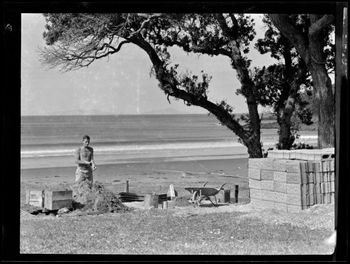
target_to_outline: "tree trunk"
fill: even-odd
[[[318,87],[315,90],[315,95],[316,103],[319,107],[318,108],[318,148],[325,148],[334,147],[335,133],[335,106],[333,90],[332,86],[331,81],[323,65],[313,65],[311,69],[312,79],[314,83],[314,87]]]
[[[291,118],[295,109],[295,100],[291,94],[286,101],[284,108],[279,110],[277,117],[277,121],[280,127],[279,130],[279,149],[284,149],[289,150],[294,142],[295,138],[292,136],[291,131]]]
[[[286,113],[284,110],[281,116],[278,116],[278,120],[277,120],[280,127],[279,130],[279,136],[278,149],[280,149],[289,150],[292,146],[294,142],[294,138],[291,133],[291,119],[292,113]]]
[[[309,28],[309,33],[307,38],[293,25],[289,21],[288,15],[274,14],[268,14],[276,27],[291,41],[306,64],[312,76],[313,85],[315,92],[315,97],[318,110],[318,118],[319,122],[318,127],[318,147],[321,148],[334,147],[334,124],[335,116],[334,93],[332,90],[332,85],[325,66],[325,55],[323,51],[325,45],[324,40],[325,36],[322,30],[332,23],[334,20],[334,15],[326,15],[322,16],[316,15],[310,15],[310,19],[312,23]]]
[[[248,150],[249,158],[261,158],[263,157],[261,144],[260,139],[257,139],[256,137],[252,139],[246,144]]]

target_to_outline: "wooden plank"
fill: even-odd
[[[63,200],[72,199],[72,191],[70,190],[54,190],[49,192],[52,192],[52,199],[56,201],[57,200]],[[47,192],[45,189],[45,193]]]
[[[57,210],[62,208],[65,207],[69,208],[72,207],[72,191],[70,190],[45,190],[44,193],[44,208],[50,210]]]
[[[50,205],[45,204],[45,209],[52,210],[57,210],[63,208],[72,208],[72,200],[56,200],[52,201],[52,203],[48,204]]]
[[[44,199],[43,190],[27,190],[26,193],[26,204],[27,204],[38,207],[43,207],[44,205]]]

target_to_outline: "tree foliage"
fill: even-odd
[[[335,110],[334,91],[328,72],[334,69],[334,45],[330,34],[334,29],[334,21],[335,19],[333,15],[310,14],[294,14],[290,15],[272,14],[268,14],[274,26],[278,28],[282,35],[289,40],[305,64],[308,70],[311,74],[313,90],[314,90],[314,104],[317,109],[318,121],[318,143],[319,147],[330,147],[334,146],[334,140],[335,136],[334,131]]]
[[[260,97],[260,104],[273,107],[274,112],[277,117],[277,120],[280,126],[278,147],[284,149],[290,149],[295,140],[298,127],[295,123],[297,117],[302,122],[308,124],[312,124],[312,108],[310,105],[310,99],[312,92],[312,86],[309,73],[305,64],[289,40],[281,34],[273,25],[269,17],[265,15],[263,21],[267,28],[264,38],[258,40],[255,46],[261,54],[269,53],[271,57],[276,59],[278,63],[259,69],[255,69],[255,81],[257,85],[261,87],[258,91],[265,91]]]
[[[242,14],[128,14],[45,14],[47,26],[43,36],[48,46],[42,53],[43,61],[53,67],[59,67],[63,70],[71,70],[86,67],[96,60],[117,53],[126,44],[131,43],[136,45],[146,52],[153,65],[153,73],[159,82],[159,86],[169,98],[169,96],[182,100],[188,105],[196,105],[204,108],[217,117],[219,121],[237,135],[248,149],[250,157],[262,157],[260,138],[260,121],[257,108],[256,87],[249,70],[250,61],[244,56],[249,50],[249,43],[254,37],[253,20]],[[249,117],[244,119],[237,117],[230,111],[231,107],[226,102],[215,103],[208,100],[207,93],[211,77],[202,72],[200,77],[189,73],[180,73],[177,66],[170,63],[170,54],[167,48],[175,45],[180,47],[186,52],[192,52],[202,54],[228,56],[231,60],[231,64],[241,84],[236,90],[245,97],[248,105]]]

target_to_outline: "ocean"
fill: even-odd
[[[247,157],[247,150],[238,140],[237,136],[220,124],[214,116],[202,115],[142,115],[102,116],[21,116],[21,169],[51,167],[66,167],[74,164],[74,152],[81,144],[83,135],[88,134],[91,139],[91,144],[95,152],[95,159],[98,164],[109,164],[122,163],[145,162],[152,160],[162,161],[173,161],[185,159],[205,159]],[[277,142],[277,129],[264,129],[262,133],[262,141],[265,147],[271,146]],[[310,143],[316,142],[317,138],[312,132],[304,132],[301,138]]]

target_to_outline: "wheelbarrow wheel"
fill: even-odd
[[[199,191],[195,191],[192,196],[192,199],[191,199],[195,207],[196,205],[199,206],[199,201],[200,203],[199,199],[200,201],[200,196]]]

